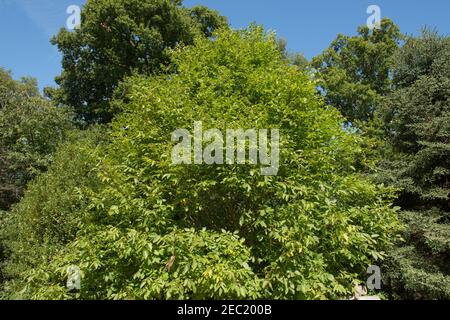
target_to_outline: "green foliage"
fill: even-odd
[[[358,35],[352,37],[339,34],[327,50],[313,59],[312,65],[318,73],[319,84],[324,95],[327,103],[338,108],[350,122],[365,121],[372,119],[382,96],[388,92],[391,84],[390,71],[390,58],[397,49],[402,38],[398,26],[386,18],[382,20],[380,29],[370,30],[367,26],[363,26],[358,29]]]
[[[295,52],[289,52],[287,48],[287,41],[283,38],[279,38],[277,41],[277,45],[283,57],[289,61],[292,65],[296,66],[302,70],[307,71],[310,66],[310,64],[306,57],[301,53]]]
[[[79,215],[79,231],[73,241],[21,275],[19,283],[21,297],[45,299],[69,298],[90,299],[211,299],[232,298],[321,299],[342,297],[351,293],[354,282],[361,281],[368,266],[383,259],[385,251],[395,239],[399,226],[394,209],[390,205],[392,192],[361,177],[354,168],[355,161],[361,153],[361,138],[342,129],[343,119],[335,109],[325,106],[308,76],[281,56],[274,34],[266,34],[259,26],[240,31],[223,31],[212,41],[199,37],[194,46],[173,50],[172,58],[177,67],[177,74],[149,78],[139,77],[128,79],[129,95],[124,114],[114,121],[111,142],[99,155],[98,176],[103,185],[99,190],[90,192],[88,205],[70,213]],[[178,128],[192,129],[194,121],[202,121],[204,129],[279,128],[281,135],[279,176],[262,176],[258,165],[171,165],[171,133]],[[69,265],[79,266],[82,273],[81,292],[71,294],[64,288]]]
[[[194,20],[194,24],[197,24],[196,29],[200,30],[206,37],[212,37],[214,32],[219,29],[228,26],[228,21],[224,16],[220,16],[218,12],[201,5],[197,5],[199,6],[195,6],[187,10],[190,12],[191,16]]]
[[[201,6],[188,9],[181,6],[182,0],[89,0],[82,9],[81,27],[73,32],[63,29],[52,40],[63,56],[62,66],[64,72],[55,80],[61,87],[56,90],[47,88],[47,94],[57,101],[74,107],[78,118],[88,123],[99,122],[109,122],[117,111],[110,107],[109,102],[115,89],[121,80],[135,72],[142,74],[152,74],[160,71],[171,62],[167,49],[175,47],[179,43],[191,44],[194,37],[200,34],[208,36],[216,29],[227,25],[226,19],[216,12]]]
[[[449,221],[450,203],[450,47],[450,37],[439,37],[436,32],[425,30],[419,38],[410,38],[394,57],[394,90],[385,98],[381,109],[391,148],[391,152],[384,164],[379,176],[381,180],[401,189],[402,193],[398,202],[407,212],[402,213],[402,218],[408,226],[405,234],[406,244],[392,252],[391,269],[388,282],[401,298],[450,299],[450,249],[449,245],[450,231]]]
[[[6,213],[0,221],[0,239],[5,246],[7,260],[2,271],[7,280],[10,280],[6,286],[9,298],[19,298],[20,294],[18,288],[20,284],[21,274],[40,264],[45,264],[69,242],[73,240],[84,217],[80,214],[87,205],[90,191],[94,193],[99,184],[95,167],[98,160],[96,152],[97,145],[102,141],[105,134],[104,129],[94,128],[88,131],[73,131],[67,140],[59,149],[54,156],[54,160],[47,172],[39,175],[30,184],[21,202],[13,207],[11,211]]]
[[[52,155],[59,144],[64,140],[67,133],[72,127],[72,113],[66,108],[58,108],[48,101],[41,97],[38,91],[36,81],[32,79],[24,79],[20,82],[12,80],[11,75],[0,68],[0,210],[7,210],[11,205],[19,200],[27,183],[40,172],[45,171],[52,160]]]

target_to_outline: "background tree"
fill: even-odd
[[[404,210],[401,215],[408,227],[404,235],[406,243],[396,249],[388,260],[389,272],[387,282],[399,297],[409,299],[450,299],[450,130],[450,37],[440,37],[435,31],[425,30],[419,38],[410,38],[394,57],[393,82],[393,91],[387,96],[382,105],[382,112],[387,135],[391,148],[389,161],[385,161],[380,177],[382,181],[395,186],[402,190],[398,203]]]
[[[402,38],[399,28],[390,20],[386,18],[382,20],[380,29],[371,30],[366,26],[358,27],[358,35],[354,36],[338,35],[327,50],[313,59],[312,66],[316,69],[320,87],[327,103],[339,109],[350,122],[367,121],[372,119],[382,96],[389,92],[391,84],[390,71],[390,58],[397,49]]]
[[[66,108],[57,108],[50,102],[41,97],[38,91],[37,84],[34,79],[24,78],[20,81],[14,81],[9,73],[0,68],[0,229],[2,220],[11,206],[20,200],[28,182],[41,172],[45,171],[53,159],[53,153],[65,138],[68,131],[73,128],[72,120],[74,115]],[[3,275],[1,266],[5,257],[4,249],[0,241],[0,287],[3,279]]]
[[[342,130],[343,117],[334,109],[326,107],[306,74],[291,64],[280,54],[275,35],[266,33],[259,27],[236,31],[225,30],[216,35],[215,41],[197,37],[195,45],[175,50],[172,57],[178,72],[171,76],[129,78],[129,103],[123,106],[124,112],[114,121],[111,142],[100,152],[96,166],[102,187],[91,192],[86,206],[69,215],[79,217],[79,230],[73,241],[50,257],[46,256],[20,275],[15,291],[23,298],[144,299],[276,298],[281,299],[336,298],[351,294],[354,282],[366,277],[367,266],[382,259],[385,251],[396,237],[398,222],[389,201],[392,193],[360,176],[354,169],[355,160],[361,152],[359,136]],[[280,128],[281,138],[279,175],[270,177],[260,175],[261,166],[241,165],[172,165],[171,155],[174,144],[171,140],[172,131],[179,128],[192,129],[194,121],[202,121],[204,129],[216,128],[222,131],[232,128]],[[79,265],[83,275],[81,292],[72,295],[64,288],[68,265]],[[45,210],[40,219],[23,219],[29,231],[40,220],[47,221]]]
[[[55,154],[54,159],[48,171],[37,176],[28,186],[24,196],[18,204],[0,218],[0,241],[4,245],[5,261],[0,264],[0,270],[5,278],[6,287],[0,290],[0,297],[11,299],[19,298],[21,280],[24,273],[42,263],[48,263],[52,256],[64,248],[66,244],[73,240],[79,230],[79,226],[84,217],[80,213],[88,204],[89,194],[86,190],[95,191],[100,184],[97,174],[96,166],[98,159],[97,151],[105,141],[105,129],[100,127],[92,127],[88,130],[75,130],[70,132],[65,142],[61,144]]]
[[[307,70],[310,66],[310,64],[308,60],[304,55],[304,54],[296,52],[289,52],[287,46],[288,45],[287,41],[283,38],[279,38],[277,41],[277,45],[283,57],[287,60],[293,65],[298,67],[299,68],[304,71]]]
[[[74,115],[66,108],[57,108],[50,102],[40,96],[35,79],[24,79],[20,81],[14,81],[8,72],[0,68],[0,210],[7,210],[13,204],[19,200],[27,183],[40,172],[45,171],[52,159],[52,154],[64,139],[68,131],[73,128],[72,121]]]
[[[62,64],[63,73],[55,79],[60,88],[46,90],[47,94],[60,103],[74,107],[78,118],[88,123],[99,122],[109,122],[116,111],[108,103],[120,81],[134,72],[141,74],[154,74],[164,69],[170,62],[168,50],[182,43],[190,44],[196,36],[203,34],[208,37],[216,29],[227,25],[226,19],[217,13],[202,6],[189,9],[182,6],[182,0],[88,0],[82,10],[81,27],[73,32],[63,29],[52,40],[63,56]]]

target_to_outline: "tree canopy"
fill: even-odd
[[[380,174],[380,180],[400,188],[401,192],[398,202],[405,211],[401,215],[408,227],[405,236],[406,242],[393,252],[389,260],[390,268],[389,281],[395,292],[403,298],[434,299],[450,299],[450,227],[449,223],[450,199],[450,38],[439,36],[435,31],[425,30],[419,38],[409,38],[406,43],[394,56],[393,80],[394,88],[384,100],[382,104],[382,111],[387,137],[392,150],[383,165]]]
[[[358,27],[358,35],[354,36],[339,35],[323,53],[313,59],[312,66],[317,70],[320,87],[327,103],[339,109],[350,122],[365,121],[371,120],[376,110],[382,96],[390,90],[391,81],[390,72],[390,58],[397,50],[402,38],[398,25],[386,18],[381,21],[380,28],[371,30],[366,26]]]
[[[95,191],[100,184],[96,171],[97,155],[97,150],[104,141],[106,136],[104,128],[93,127],[88,130],[82,131],[75,130],[70,132],[65,142],[61,144],[55,153],[49,170],[40,174],[29,184],[21,201],[0,217],[0,240],[3,246],[6,263],[0,264],[1,270],[7,286],[1,291],[9,293],[6,296],[0,292],[0,297],[12,299],[20,298],[20,286],[23,273],[34,268],[38,265],[48,263],[53,255],[74,239],[78,231],[83,209],[88,205],[89,191]]]
[[[56,108],[52,103],[45,99],[39,94],[36,81],[27,77],[19,81],[13,80],[8,72],[0,68],[0,210],[7,210],[13,204],[19,200],[27,183],[40,172],[45,170],[51,162],[53,153],[64,139],[68,131],[73,128],[73,116],[68,108]]]
[[[116,112],[109,103],[114,91],[122,80],[133,73],[144,74],[154,74],[163,70],[171,61],[167,50],[181,43],[190,44],[197,35],[210,36],[215,29],[227,26],[226,19],[214,11],[200,5],[190,9],[183,7],[181,0],[89,0],[83,7],[81,15],[81,26],[72,32],[64,28],[52,39],[52,43],[57,46],[63,57],[62,63],[63,73],[55,79],[59,87],[55,89],[47,88],[47,94],[58,102],[73,107],[79,119],[89,123],[108,123]]]
[[[360,176],[354,168],[356,156],[361,152],[360,137],[342,130],[343,119],[336,110],[325,106],[307,75],[284,59],[278,49],[275,36],[254,26],[247,30],[218,32],[214,41],[199,37],[193,46],[175,49],[171,57],[177,66],[177,73],[169,76],[131,78],[130,102],[123,106],[125,112],[114,121],[111,142],[99,153],[98,176],[104,186],[90,194],[88,205],[80,210],[79,233],[66,247],[20,275],[22,297],[45,298],[123,299],[299,298],[337,298],[351,294],[355,281],[365,274],[367,267],[385,256],[385,251],[395,239],[399,226],[394,209],[390,206],[391,192]],[[262,176],[257,165],[173,165],[170,159],[173,145],[170,134],[178,128],[192,129],[193,121],[202,121],[205,129],[210,128],[279,128],[281,137],[279,172],[277,176]],[[63,286],[69,265],[79,266],[83,275],[81,291],[72,295]],[[48,220],[45,211],[40,219]]]
[[[88,0],[82,11],[80,27],[72,31],[62,29],[51,41],[62,54],[62,74],[55,79],[59,87],[45,89],[42,97],[34,78],[13,79],[10,73],[0,67],[0,299],[349,299],[356,286],[366,282],[368,267],[381,266],[382,298],[407,299],[450,299],[450,38],[426,27],[418,37],[402,35],[398,26],[385,17],[378,28],[359,27],[355,36],[338,35],[326,50],[310,62],[301,54],[288,51],[287,41],[257,25],[235,31],[229,27],[226,18],[204,6],[186,8],[181,0]],[[67,287],[69,270],[79,270],[81,288]]]

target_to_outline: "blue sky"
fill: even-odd
[[[304,53],[309,59],[325,49],[338,33],[354,34],[357,26],[365,23],[368,17],[366,10],[369,5],[374,4],[380,6],[383,15],[392,18],[401,28],[404,33],[417,34],[422,26],[436,27],[443,34],[450,35],[450,1],[446,0],[374,0],[370,1],[364,0],[241,0],[185,0],[185,6],[203,4],[218,10],[229,19],[233,27],[239,28],[248,26],[252,22],[256,22],[276,31],[278,35],[286,39],[290,50]],[[30,76],[38,78],[40,87],[54,85],[54,77],[60,73],[60,56],[57,50],[49,43],[49,39],[65,24],[68,17],[66,10],[69,5],[82,5],[86,0],[0,0],[0,66],[12,71],[15,78]]]

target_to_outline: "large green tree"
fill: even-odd
[[[102,186],[89,192],[88,205],[65,208],[68,217],[79,217],[78,234],[64,248],[43,257],[20,275],[13,284],[20,298],[149,299],[192,298],[201,299],[224,298],[293,298],[302,299],[343,297],[351,293],[354,283],[365,280],[367,266],[382,260],[385,251],[395,238],[398,222],[390,202],[391,192],[360,176],[353,167],[361,151],[361,137],[341,129],[344,120],[337,110],[326,106],[316,92],[315,86],[304,72],[289,63],[281,54],[274,35],[265,33],[259,26],[247,30],[235,31],[225,30],[216,35],[215,42],[199,37],[195,45],[174,51],[171,58],[177,66],[177,73],[170,76],[135,77],[128,80],[128,103],[123,105],[124,111],[114,122],[110,143],[99,151],[95,167]],[[261,165],[223,165],[219,164],[173,165],[171,156],[175,143],[171,138],[173,131],[180,128],[193,129],[194,121],[202,121],[203,129],[280,129],[280,168],[276,176],[261,176]],[[22,230],[55,230],[47,220],[66,219],[53,210],[30,210],[40,219],[22,219]],[[81,291],[71,294],[64,286],[69,265],[79,266],[82,276]],[[215,156],[226,147],[218,145]],[[267,152],[277,146],[272,141]],[[34,228],[36,222],[45,229]],[[20,250],[16,243],[10,247]]]
[[[381,28],[371,30],[366,26],[359,27],[357,36],[339,35],[323,53],[313,59],[312,64],[316,71],[319,85],[327,103],[339,109],[350,122],[365,122],[372,119],[382,96],[389,92],[391,86],[390,67],[390,58],[398,48],[402,36],[397,25],[390,20],[386,18],[381,21]]]
[[[56,79],[59,89],[47,89],[47,94],[62,104],[73,106],[79,118],[87,123],[98,122],[109,122],[116,111],[108,103],[121,80],[135,72],[141,74],[154,74],[164,69],[170,61],[168,49],[173,48],[182,43],[190,44],[197,35],[210,36],[214,30],[227,25],[226,19],[214,11],[202,6],[189,9],[182,6],[182,0],[88,0],[81,12],[81,26],[73,32],[63,29],[52,40],[63,56],[62,64],[63,72]]]
[[[384,162],[380,176],[382,180],[399,188],[401,192],[398,202],[404,210],[401,215],[408,227],[404,235],[406,242],[392,253],[389,261],[389,271],[387,281],[397,296],[404,298],[431,299],[450,299],[450,138],[450,38],[440,36],[435,32],[426,29],[419,38],[410,38],[394,57],[393,79],[394,89],[385,99],[381,109],[391,150],[388,160]]]
[[[11,206],[19,201],[23,194],[28,182],[41,172],[45,171],[52,161],[54,153],[58,146],[65,138],[69,130],[73,128],[73,115],[67,108],[58,108],[40,95],[35,79],[25,78],[20,81],[15,81],[8,72],[0,68],[0,229],[2,225],[2,220]],[[0,286],[3,278],[1,267],[4,257],[3,245],[0,241]]]
[[[27,183],[41,171],[45,171],[52,159],[52,155],[59,143],[63,141],[67,132],[72,128],[73,114],[66,108],[58,108],[40,95],[35,80],[31,79],[24,79],[20,81],[14,81],[9,73],[0,68],[0,210],[6,210],[13,204],[19,200]]]
[[[22,273],[34,268],[41,263],[47,263],[52,256],[75,238],[82,217],[80,213],[88,204],[88,189],[94,192],[100,183],[97,175],[96,166],[97,160],[97,150],[107,136],[104,128],[93,127],[88,130],[76,130],[72,131],[54,154],[52,163],[48,171],[40,174],[28,184],[26,192],[20,202],[0,218],[0,241],[4,246],[5,261],[0,264],[0,272],[4,277],[7,284],[3,291],[9,294],[3,298],[15,299],[20,297],[20,288],[16,281],[21,278]],[[4,295],[0,291],[0,299]]]

